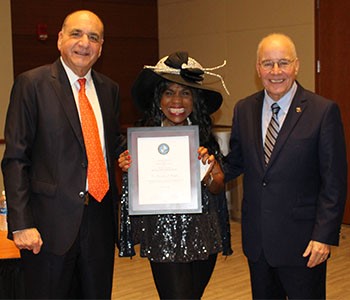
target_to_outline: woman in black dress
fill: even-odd
[[[210,115],[220,108],[222,101],[222,94],[203,83],[204,74],[209,74],[221,77],[208,71],[185,52],[176,52],[160,60],[156,66],[145,66],[134,83],[132,90],[133,101],[143,113],[142,118],[136,123],[137,127],[198,125],[199,131],[200,146],[198,150],[198,157],[204,164],[208,163],[210,167],[202,180],[202,213],[196,214],[168,214],[133,216],[128,216],[128,185],[126,173],[132,162],[128,149],[120,155],[118,160],[120,168],[125,172],[123,176],[123,191],[122,195],[120,256],[131,256],[135,254],[133,247],[135,243],[140,243],[140,255],[149,259],[155,283],[161,299],[200,299],[208,283],[214,268],[218,253],[222,251],[224,255],[231,255],[230,232],[228,214],[224,188],[224,175],[220,165],[222,156],[219,145],[212,132],[212,121]]]

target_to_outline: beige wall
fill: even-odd
[[[4,139],[4,125],[6,112],[8,104],[10,91],[13,81],[12,49],[11,22],[10,4],[10,0],[0,0],[0,33],[1,31],[0,47],[0,89],[0,139]],[[3,189],[3,183],[2,174],[0,171],[0,191],[4,190]],[[3,158],[4,145],[0,145],[0,160]]]
[[[301,68],[298,79],[306,88],[314,91],[314,0],[243,0],[158,0],[159,12],[159,55],[162,57],[176,50],[188,50],[191,56],[195,57],[204,67],[208,67],[221,64],[224,59],[228,61],[226,67],[218,72],[225,76],[225,82],[230,92],[230,96],[225,96],[224,103],[221,109],[215,116],[215,123],[219,125],[231,125],[232,113],[233,106],[237,100],[250,94],[261,88],[255,72],[256,47],[261,38],[271,32],[282,32],[291,36],[296,45],[301,64]],[[220,83],[216,86],[220,89]]]

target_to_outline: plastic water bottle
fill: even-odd
[[[0,196],[0,230],[5,231],[7,231],[7,207],[6,200],[5,191],[2,191],[1,195]]]

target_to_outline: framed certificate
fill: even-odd
[[[199,137],[198,126],[173,126],[171,127],[152,127],[128,128],[127,132],[128,140],[128,148],[132,158],[132,164],[128,171],[129,209],[129,214],[132,215],[192,213],[201,213],[201,200],[200,167],[198,160],[197,150],[199,146]]]

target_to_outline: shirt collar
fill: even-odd
[[[64,68],[69,79],[69,81],[72,86],[75,85],[78,79],[83,78],[78,76],[65,64],[65,63],[62,57],[60,57],[61,62]],[[87,85],[90,85],[92,80],[91,72],[91,68],[84,77],[86,80]]]
[[[290,89],[284,96],[277,101],[278,104],[283,112],[287,112],[291,104],[293,98],[295,94],[297,87],[295,80]],[[265,90],[265,105],[269,107],[267,108],[270,109],[272,104],[277,102],[271,98],[267,93],[266,88]]]

